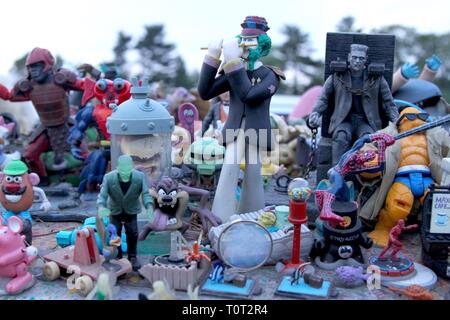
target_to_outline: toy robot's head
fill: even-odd
[[[397,124],[399,132],[403,132],[417,127],[422,125],[426,123],[429,118],[429,114],[425,112],[421,109],[412,107],[407,107],[402,110],[398,119]]]
[[[44,81],[47,76],[49,72],[53,67],[55,63],[55,59],[49,50],[41,48],[36,47],[31,51],[27,57],[25,64],[27,68],[30,77],[38,81]]]
[[[120,78],[117,78],[113,81],[106,79],[102,79],[98,80],[94,88],[94,93],[95,97],[101,101],[103,105],[110,106],[111,104],[118,105],[131,98],[131,93],[130,91],[131,87],[131,83],[127,81]]]
[[[348,60],[350,68],[353,71],[362,71],[365,67],[367,60],[367,55],[368,47],[364,45],[358,44],[352,44],[350,48],[350,52],[348,56]]]

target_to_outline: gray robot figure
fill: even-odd
[[[327,112],[332,113],[329,121],[328,132],[332,139],[332,166],[336,165],[341,157],[357,139],[365,134],[370,134],[381,129],[385,126],[383,118],[393,122],[398,118],[398,110],[393,101],[392,95],[388,84],[381,72],[372,72],[366,68],[368,57],[368,46],[359,44],[351,44],[348,59],[348,66],[340,72],[336,72],[327,78],[320,95],[309,118],[310,127],[319,127],[321,123],[321,117]]]

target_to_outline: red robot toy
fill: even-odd
[[[14,102],[25,101],[31,101],[37,111],[41,125],[34,133],[30,139],[29,144],[25,152],[24,157],[31,170],[39,174],[41,178],[41,183],[45,184],[48,180],[46,169],[44,163],[40,160],[40,155],[45,152],[54,150],[54,168],[59,171],[65,167],[64,154],[69,149],[66,141],[69,134],[69,129],[68,125],[69,113],[68,93],[72,90],[80,91],[84,91],[84,80],[77,78],[76,74],[64,68],[54,69],[55,60],[52,54],[47,49],[39,48],[34,48],[28,55],[25,63],[28,73],[27,77],[17,82],[11,91],[2,85],[0,85],[0,98]],[[83,97],[83,105],[87,102],[87,98]]]
[[[96,82],[86,77],[84,84],[85,88],[84,92],[84,96],[87,101],[94,97],[98,99],[99,103],[94,106],[88,105],[77,113],[75,125],[71,128],[69,137],[67,142],[71,147],[72,154],[75,158],[86,161],[80,176],[81,180],[78,190],[79,195],[83,194],[87,191],[95,191],[97,185],[101,184],[110,158],[110,153],[109,144],[110,136],[106,128],[106,123],[107,119],[112,113],[114,108],[131,97],[131,83],[118,77],[113,81],[106,79],[101,79]],[[98,130],[100,140],[95,149],[87,157],[87,152],[83,151],[81,147],[87,128],[94,125]]]

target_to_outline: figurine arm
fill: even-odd
[[[38,187],[34,186],[33,189],[34,192],[37,193],[42,200],[42,205],[41,203],[40,209],[45,211],[46,213],[51,208],[51,204],[46,195],[43,189],[42,189]]]
[[[313,109],[313,112],[316,112],[320,114],[324,113],[328,108],[328,103],[330,98],[334,91],[333,77],[332,75],[327,78],[327,79],[324,84],[320,94],[317,101],[316,102]]]
[[[419,78],[419,79],[429,81],[433,81],[442,63],[441,59],[435,54],[432,55],[432,56],[427,59],[426,58],[426,63]]]
[[[76,121],[75,125],[71,128],[69,137],[67,141],[69,144],[73,144],[77,142],[81,142],[84,136],[86,130],[94,121],[93,112],[94,108],[91,106],[87,106],[79,111],[76,116]]]
[[[413,230],[419,227],[417,226],[419,225],[415,224],[413,225],[407,226],[402,229],[407,231],[409,230]]]
[[[398,107],[394,104],[393,97],[388,84],[384,77],[380,77],[380,91],[383,105],[383,109],[384,109],[387,115],[387,116],[391,122],[394,122],[398,119],[399,115]]]
[[[195,188],[180,184],[180,189],[187,192],[190,195],[197,195],[201,197],[199,206],[200,208],[204,208],[206,205],[206,203],[209,199],[210,192],[209,191],[198,188]]]
[[[142,189],[141,194],[143,203],[145,208],[147,209],[154,206],[153,198],[150,195],[148,190],[149,190],[148,186],[146,181],[145,174],[143,174],[142,185]]]
[[[9,90],[4,85],[0,84],[0,99],[5,100],[10,100],[11,98],[11,94]]]
[[[4,100],[8,100],[14,102],[18,102],[29,101],[30,99],[30,92],[32,89],[31,84],[28,79],[23,79],[16,83],[11,91],[6,95]],[[8,90],[5,87],[4,89]]]
[[[105,175],[103,179],[100,191],[98,195],[97,202],[96,204],[98,209],[103,208],[107,208],[107,201],[109,194],[108,186],[108,182],[107,175]]]
[[[207,55],[204,60],[201,71],[200,76],[198,87],[198,91],[200,96],[203,100],[209,100],[229,90],[229,84],[227,79],[225,75],[221,75],[216,78],[217,71],[220,65],[221,61],[212,57]]]
[[[71,71],[64,68],[60,68],[55,74],[54,76],[55,80],[55,83],[62,86],[67,90],[84,91],[84,79],[79,79],[75,73]]]
[[[247,74],[242,61],[237,59],[231,61],[224,66],[224,70],[233,92],[237,93],[238,96],[242,102],[250,104],[256,104],[260,103],[274,95],[279,86],[279,79],[273,71],[268,72],[268,73],[260,83],[253,85],[252,84]]]

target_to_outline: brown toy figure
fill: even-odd
[[[190,187],[180,184],[168,177],[162,177],[154,186],[149,189],[149,193],[154,199],[154,219],[144,227],[143,231],[139,235],[139,240],[143,241],[151,231],[172,231],[179,230],[182,232],[186,231],[189,226],[182,219],[187,208],[194,212],[198,212],[204,229],[207,233],[208,220],[214,226],[218,226],[221,222],[219,218],[214,215],[206,206],[209,196],[209,192],[204,190]],[[201,197],[198,207],[189,206],[189,196],[196,195]]]
[[[35,192],[39,194],[43,201],[41,208],[46,212],[51,206],[51,205],[42,189],[34,187],[39,184],[39,176],[35,173],[28,173],[28,168],[25,163],[19,160],[13,160],[6,165],[4,171],[0,173],[0,201],[2,205],[6,210],[2,214],[2,224],[6,225],[9,218],[15,216],[21,219],[23,224],[23,228],[21,234],[26,236],[26,241],[30,246],[32,242],[32,221],[30,212],[28,211],[32,205]]]
[[[33,134],[30,139],[29,144],[25,152],[24,157],[30,168],[40,176],[43,184],[47,184],[48,180],[47,173],[44,164],[40,158],[41,154],[47,151],[53,150],[55,154],[53,168],[59,170],[65,168],[66,164],[64,157],[64,153],[68,150],[69,146],[66,142],[69,132],[68,124],[69,112],[69,103],[68,94],[69,90],[84,91],[84,81],[77,78],[76,74],[64,68],[54,69],[55,61],[54,57],[47,49],[39,48],[34,48],[27,57],[25,64],[28,72],[27,77],[17,82],[11,91],[0,84],[0,98],[14,102],[27,101],[31,101],[38,114],[41,125]],[[84,98],[82,102],[83,106],[86,102]]]

